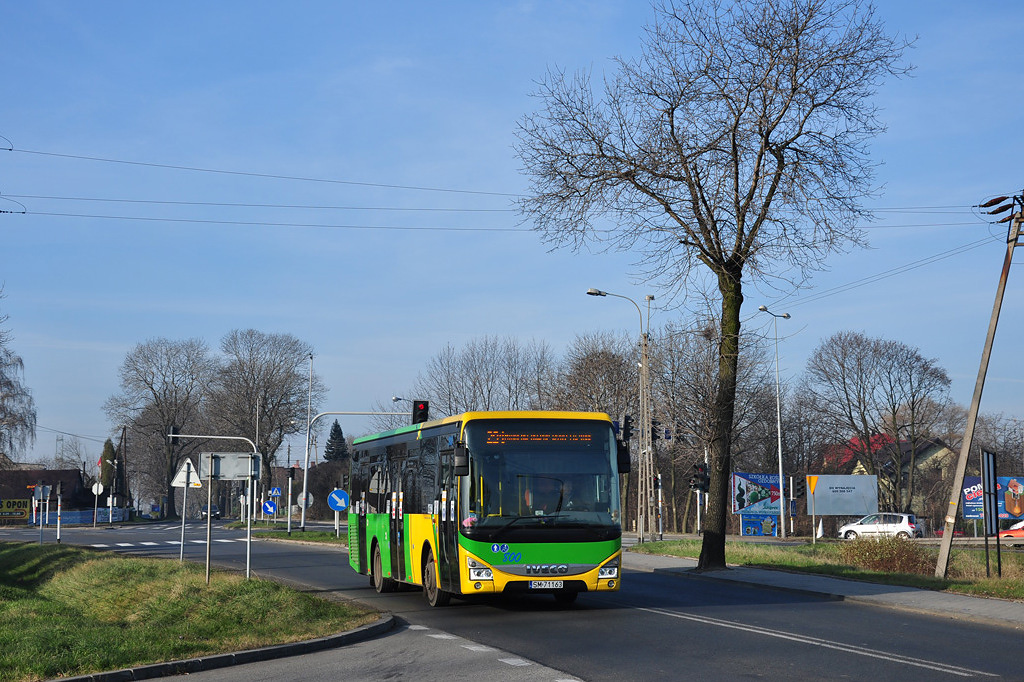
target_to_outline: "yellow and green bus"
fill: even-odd
[[[377,592],[391,591],[400,583],[422,586],[429,605],[444,606],[453,596],[536,593],[550,593],[561,603],[572,603],[580,592],[618,591],[621,571],[621,521],[619,474],[629,471],[629,450],[616,438],[610,418],[602,413],[539,411],[474,411],[355,439],[352,457],[350,503],[348,522],[350,566],[368,577]]]

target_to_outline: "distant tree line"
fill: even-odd
[[[221,340],[220,355],[214,355],[201,339],[172,340],[159,338],[137,344],[127,355],[120,369],[120,391],[108,399],[104,407],[111,423],[126,426],[130,444],[128,466],[132,472],[133,488],[158,498],[166,496],[168,515],[178,515],[172,481],[187,456],[197,463],[201,451],[251,451],[248,443],[192,438],[167,439],[173,428],[182,434],[243,436],[254,442],[262,457],[261,482],[271,481],[270,470],[286,437],[304,430],[309,399],[317,411],[327,390],[320,378],[313,373],[310,387],[309,363],[313,347],[288,334],[269,334],[250,329],[232,331]]]
[[[949,400],[950,379],[943,368],[906,343],[842,331],[820,342],[802,374],[781,385],[782,451],[786,485],[809,474],[849,474],[858,462],[863,472],[879,476],[881,510],[910,511],[937,522],[943,516],[950,483],[950,466],[916,461],[925,444],[937,440],[957,452],[967,410]],[[432,417],[443,417],[469,410],[550,409],[606,412],[614,419],[637,412],[639,347],[637,341],[622,334],[586,334],[577,336],[561,357],[543,342],[485,336],[468,341],[461,349],[449,344],[429,360],[407,393],[431,401]],[[671,324],[651,332],[652,399],[658,438],[655,442],[656,470],[661,476],[665,532],[693,532],[696,528],[695,498],[688,484],[695,463],[706,461],[714,432],[714,401],[718,378],[718,325],[708,319],[693,325]],[[774,365],[767,338],[755,333],[742,334],[732,434],[733,471],[772,473],[778,472],[778,446]],[[1020,471],[1024,440],[1024,421],[999,415],[982,418],[978,439],[1002,455],[1001,471]],[[635,477],[625,476],[624,497],[626,526],[635,518]],[[404,424],[404,418],[378,417],[374,426],[382,431]],[[903,449],[878,447],[880,443],[903,443]]]

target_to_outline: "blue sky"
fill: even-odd
[[[142,3],[14,2],[5,6],[0,133],[15,151],[0,153],[0,196],[17,198],[29,215],[0,214],[0,278],[6,297],[0,305],[36,401],[40,428],[33,457],[52,457],[58,431],[102,440],[111,432],[101,406],[118,388],[117,369],[132,346],[151,337],[202,338],[213,348],[233,328],[290,333],[316,347],[315,370],[331,389],[325,410],[362,411],[407,390],[426,361],[444,346],[485,334],[544,340],[560,353],[577,333],[636,330],[635,310],[625,301],[584,296],[590,286],[642,300],[653,293],[652,326],[688,319],[685,310],[662,308],[663,293],[636,279],[630,254],[552,252],[520,224],[510,202],[527,187],[511,148],[517,119],[534,108],[533,85],[549,67],[611,71],[610,57],[635,55],[651,9],[645,2]],[[878,11],[891,31],[917,37],[913,76],[884,86],[877,99],[889,131],[872,145],[883,191],[872,205],[883,210],[869,232],[872,248],[834,258],[809,288],[781,300],[779,292],[746,290],[746,324],[771,335],[770,317],[755,313],[760,303],[794,316],[779,325],[782,375],[796,378],[816,345],[835,332],[850,329],[911,343],[950,371],[955,400],[969,404],[1003,255],[1005,229],[987,227],[968,208],[991,196],[1022,191],[1019,162],[1024,96],[1016,86],[1024,49],[1012,32],[1024,24],[1024,5],[1017,3],[887,3]],[[1011,272],[982,410],[1024,417],[1024,378],[1014,350],[1023,328],[1021,265]],[[841,291],[871,276],[918,264],[905,272]],[[349,436],[365,431],[366,423],[348,419],[341,424]],[[283,209],[253,204],[321,207]],[[227,170],[235,174],[172,168]]]

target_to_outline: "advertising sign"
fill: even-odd
[[[778,517],[773,515],[765,514],[741,514],[741,535],[746,536],[776,536],[778,533]]]
[[[998,519],[1024,519],[1024,476],[996,477],[996,496]],[[962,514],[964,519],[983,519],[983,494],[981,478],[977,476],[965,476],[962,490],[961,501]]]
[[[808,478],[807,514],[817,516],[861,516],[878,512],[878,496],[877,477],[873,475],[819,475]],[[811,478],[815,479],[814,484],[810,486]]]
[[[778,517],[781,510],[778,480],[778,474],[734,473],[731,478],[732,502],[732,514],[766,514]]]
[[[0,519],[8,521],[13,520],[28,520],[29,514],[31,500],[27,499],[5,499],[0,502]]]

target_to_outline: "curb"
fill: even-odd
[[[151,679],[217,669],[230,666],[306,654],[355,643],[378,636],[393,629],[396,623],[394,616],[386,615],[375,622],[350,631],[316,639],[271,646],[243,651],[147,665],[113,671],[96,673],[73,677],[60,677],[60,682],[116,682]]]

